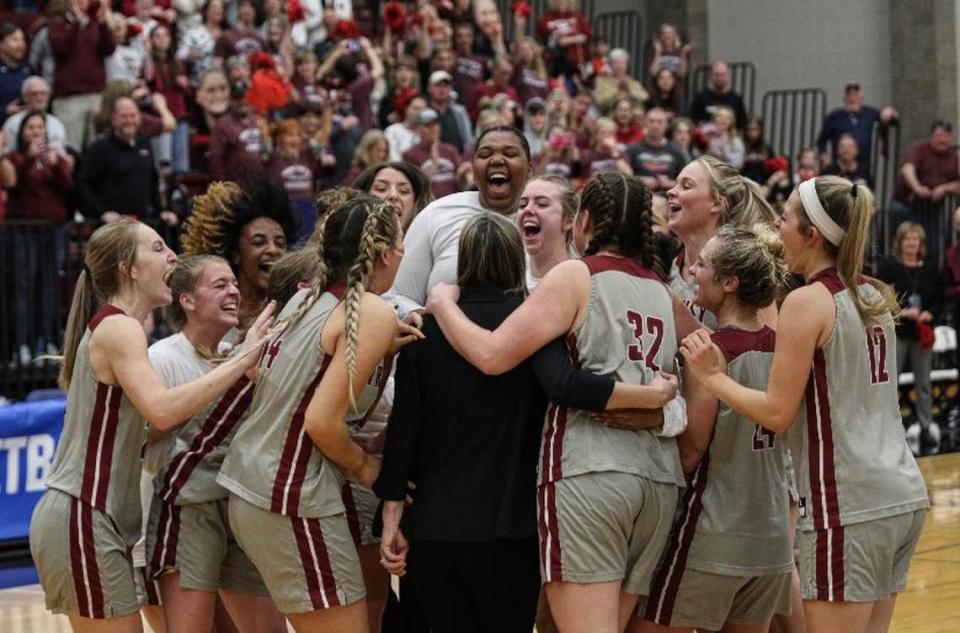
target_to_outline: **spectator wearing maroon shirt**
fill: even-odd
[[[619,145],[623,148],[633,143],[640,141],[644,138],[644,133],[643,129],[634,119],[634,112],[633,114],[634,103],[629,99],[624,98],[617,101],[612,111],[612,117],[617,126],[616,138]]]
[[[256,25],[258,15],[258,11],[255,0],[239,0],[237,11],[237,22],[234,27],[222,33],[216,41],[214,49],[214,63],[218,65],[224,60],[237,55],[247,59],[251,54],[266,49],[266,43],[260,35]]]
[[[343,100],[344,115],[357,117],[357,130],[360,135],[373,126],[373,116],[370,96],[376,83],[384,74],[384,67],[381,59],[368,38],[361,37],[356,40],[341,39],[331,52],[323,61],[317,73],[320,78],[341,92],[349,95],[349,100]],[[353,49],[359,46],[359,52]]]
[[[524,108],[528,101],[533,98],[546,99],[549,93],[549,83],[541,47],[533,38],[524,37],[516,45],[513,59],[514,63],[514,69],[511,82],[519,97],[519,105]]]
[[[16,233],[16,238],[4,242],[4,250],[10,253],[14,270],[12,294],[15,342],[21,363],[29,362],[33,354],[56,351],[56,304],[57,274],[63,261],[66,223],[68,216],[67,200],[73,185],[72,173],[73,159],[61,148],[47,144],[44,112],[32,112],[25,115],[18,130],[17,149],[0,159],[0,181],[8,194],[7,217],[16,220],[45,220],[58,226],[52,231],[29,231]],[[55,258],[55,267],[47,264],[51,256]]]
[[[491,75],[490,79],[476,87],[473,94],[473,101],[469,106],[471,120],[476,120],[479,111],[483,106],[484,99],[491,99],[499,94],[504,94],[516,103],[519,103],[519,97],[516,90],[511,84],[511,79],[513,78],[514,68],[513,64],[508,57],[504,56],[494,57],[490,64]]]
[[[51,20],[49,28],[49,41],[55,60],[53,91],[53,112],[66,126],[68,143],[79,150],[85,145],[88,118],[96,111],[100,101],[100,93],[105,85],[105,59],[115,51],[115,44],[110,26],[111,13],[106,3],[91,4],[91,0],[70,0],[68,12]]]
[[[417,119],[418,132],[420,136],[420,143],[403,154],[403,160],[416,166],[429,178],[434,198],[439,198],[460,191],[459,180],[462,171],[469,169],[470,164],[464,162],[455,147],[440,140],[440,131],[439,116],[437,112],[429,108],[422,111]]]
[[[456,25],[454,33],[455,55],[454,67],[452,72],[454,89],[458,92],[460,103],[473,103],[473,90],[487,79],[487,69],[490,58],[484,55],[478,54],[474,51],[475,37],[474,25],[468,23],[461,23]]]
[[[592,30],[585,16],[580,11],[573,11],[572,0],[549,0],[548,5],[549,9],[540,19],[536,28],[536,37],[546,48],[551,60],[551,75],[574,76],[578,71],[579,65],[588,59],[587,45],[592,35]]]
[[[265,148],[263,136],[254,112],[244,101],[247,86],[241,82],[235,82],[231,87],[231,108],[217,120],[211,132],[209,169],[211,177],[215,180],[230,180],[238,182],[260,176],[263,172],[263,163],[262,159]]]
[[[190,171],[189,156],[189,142],[188,101],[191,97],[192,87],[185,66],[175,56],[170,29],[162,23],[157,23],[149,33],[150,55],[145,66],[145,77],[148,87],[156,93],[163,95],[167,108],[177,121],[176,126],[173,132],[164,133],[154,141],[153,148],[158,162],[169,164],[175,174]]]
[[[952,123],[938,120],[931,125],[930,136],[911,145],[905,154],[891,203],[893,227],[909,218],[925,228],[927,250],[933,261],[939,261],[943,246],[939,219],[941,214],[941,203],[946,196],[960,194],[960,170],[957,153],[953,146]]]
[[[300,229],[294,243],[311,234],[317,218],[317,211],[313,202],[318,164],[317,158],[305,145],[302,131],[296,119],[286,119],[275,124],[271,134],[274,149],[271,153],[267,164],[266,171],[271,180],[282,183],[291,201],[291,205],[300,218]]]

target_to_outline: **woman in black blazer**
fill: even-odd
[[[393,574],[409,571],[426,610],[433,633],[466,632],[528,633],[532,630],[540,584],[536,516],[536,464],[547,401],[586,410],[613,408],[659,408],[675,395],[675,383],[664,377],[647,386],[628,385],[572,368],[565,345],[559,339],[513,370],[498,376],[487,376],[461,358],[445,339],[434,318],[426,316],[423,329],[425,339],[403,348],[398,360],[394,408],[388,426],[382,472],[373,489],[384,501],[381,561]],[[459,304],[470,319],[485,328],[494,329],[521,303],[525,294],[524,253],[518,229],[497,214],[483,214],[467,224],[460,238],[458,264]],[[409,480],[415,485],[415,503],[404,509]]]

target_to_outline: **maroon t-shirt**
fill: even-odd
[[[454,79],[453,84],[458,94],[458,101],[462,104],[472,104],[473,100],[475,87],[483,83],[487,77],[487,63],[490,59],[482,55],[459,55],[456,60],[452,74]]]
[[[239,114],[235,111],[229,111],[218,119],[213,128],[211,135],[209,170],[212,177],[217,180],[228,180],[239,181],[245,178],[260,176],[263,172],[262,154],[265,149],[261,131],[252,113]]]
[[[47,220],[61,225],[68,220],[67,198],[73,187],[73,179],[71,170],[63,159],[59,160],[55,166],[50,166],[46,161],[32,158],[21,152],[13,152],[7,156],[15,168],[17,175],[17,183],[15,187],[8,190],[7,219]]]
[[[586,179],[598,173],[613,172],[617,172],[617,163],[619,159],[613,157],[608,154],[599,152],[595,150],[589,149],[581,151],[581,173],[583,178]]]
[[[918,181],[923,185],[932,189],[942,184],[960,180],[960,167],[956,150],[949,150],[944,153],[937,153],[931,147],[928,140],[920,140],[911,145],[905,154],[903,162],[914,165]],[[912,196],[912,191],[901,175],[898,180],[894,198],[907,204]]]
[[[580,34],[585,35],[585,40],[583,44],[566,46],[564,49],[568,59],[573,64],[579,64],[585,59],[592,32],[588,22],[583,14],[578,12],[549,12],[543,15],[537,25],[536,34],[538,40],[545,45],[549,43],[552,36],[563,37]]]
[[[402,159],[413,164],[418,167],[430,178],[432,191],[435,198],[439,198],[459,191],[456,172],[462,162],[462,158],[453,145],[439,142],[439,160],[435,162],[432,157],[430,148],[422,144],[416,145],[403,154]]]
[[[547,77],[541,77],[532,70],[528,68],[516,68],[511,79],[511,83],[519,95],[519,103],[522,109],[528,100],[534,97],[546,98],[549,92],[549,83]]]
[[[214,50],[214,55],[225,59],[237,55],[246,58],[253,53],[258,52],[265,49],[265,44],[262,38],[255,32],[247,33],[235,28],[226,31],[216,40]]]
[[[310,198],[314,195],[317,161],[309,150],[302,150],[299,156],[291,157],[276,151],[272,152],[266,168],[267,173],[272,179],[281,181],[291,199]]]

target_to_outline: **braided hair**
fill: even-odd
[[[346,361],[350,386],[349,391],[351,406],[355,406],[352,384],[356,371],[361,296],[366,290],[377,260],[383,251],[397,244],[400,238],[399,221],[394,207],[385,201],[372,196],[362,194],[353,197],[320,219],[313,234],[318,262],[313,284],[301,303],[294,312],[274,325],[267,336],[268,344],[299,320],[320,298],[331,282],[342,281],[347,285],[345,304]]]
[[[620,255],[631,258],[663,278],[663,268],[655,241],[653,228],[655,223],[652,208],[652,193],[640,178],[624,175],[614,172],[607,172],[593,176],[582,191],[580,209],[589,210],[593,225],[591,239],[586,249],[586,255],[592,255],[607,247],[614,247]]]

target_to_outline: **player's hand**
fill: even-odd
[[[426,308],[428,312],[433,313],[438,308],[447,303],[451,303],[455,304],[459,299],[460,289],[457,285],[451,284],[439,283],[429,290]]]
[[[248,368],[252,368],[257,363],[259,355],[259,351],[265,342],[268,331],[274,320],[273,316],[276,306],[276,301],[270,301],[247,331],[239,351],[238,356],[247,360]]]
[[[685,360],[685,371],[689,371],[693,377],[702,382],[711,376],[723,372],[721,352],[711,340],[706,330],[700,329],[688,335],[681,344],[680,350]]]

